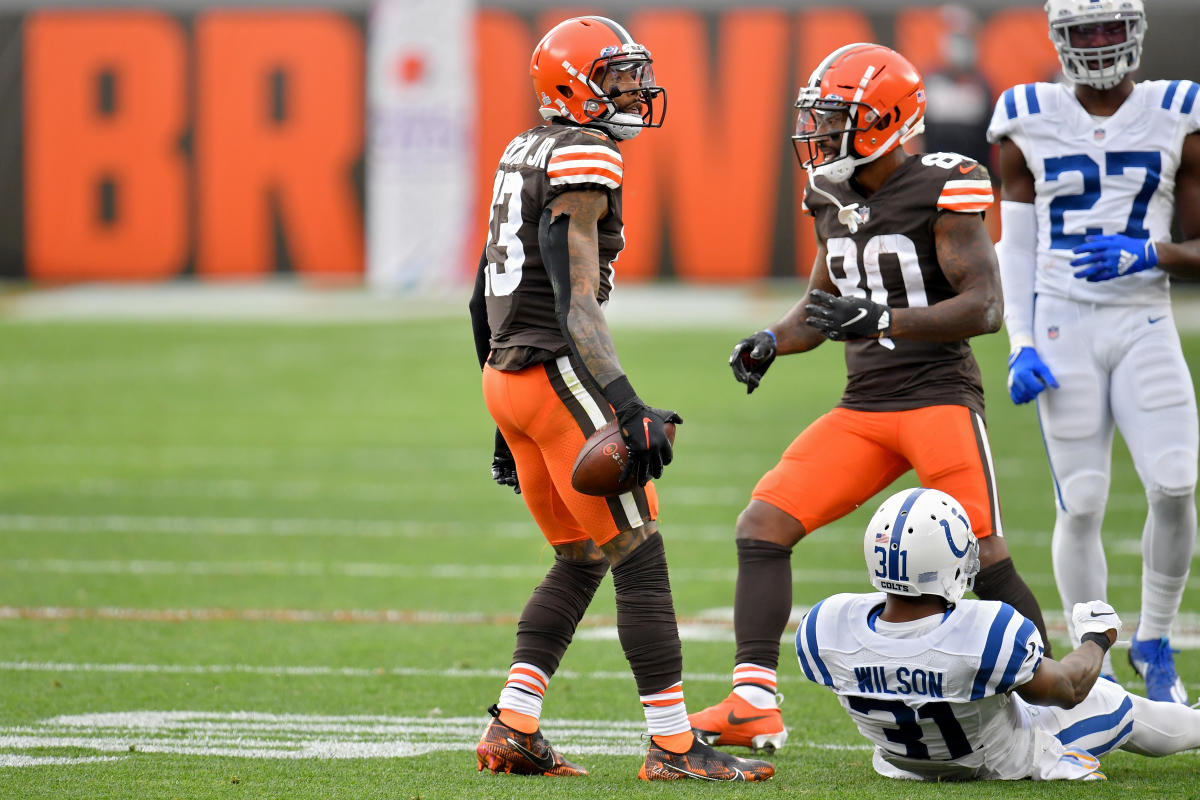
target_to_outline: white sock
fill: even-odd
[[[1169,637],[1171,626],[1178,613],[1188,576],[1186,572],[1180,577],[1167,576],[1156,572],[1144,565],[1142,572],[1142,604],[1136,637],[1140,641],[1152,640]]]
[[[667,736],[685,732],[691,728],[687,713],[681,681],[661,691],[640,697],[647,724],[648,733],[652,736]]]
[[[544,695],[548,684],[549,676],[539,668],[531,664],[518,662],[512,665],[505,685],[501,692],[497,706],[501,709],[507,709],[540,719]]]
[[[749,663],[743,663],[735,666],[733,677],[733,692],[744,699],[756,708],[777,708],[776,694],[777,682],[777,672],[773,669]]]

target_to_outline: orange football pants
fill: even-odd
[[[902,411],[868,412],[836,408],[814,421],[787,447],[779,463],[761,478],[751,496],[778,508],[800,521],[807,534],[853,511],[912,468],[921,486],[946,492],[963,504],[978,539],[1002,532],[993,465],[984,422],[979,415],[962,405],[942,405]]]
[[[484,366],[482,383],[485,403],[514,455],[522,497],[546,539],[553,545],[592,539],[598,546],[606,543],[619,533],[634,529],[658,517],[658,499],[653,483],[615,497],[598,497],[580,494],[571,486],[571,473],[576,458],[588,436],[614,417],[613,411],[588,375],[575,369],[570,358],[565,356],[517,371],[507,372]]]

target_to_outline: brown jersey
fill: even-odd
[[[869,199],[858,194],[851,182],[836,185],[818,177],[821,188],[836,196],[843,207],[857,202],[858,231],[853,233],[837,219],[838,208],[810,186],[805,193],[805,209],[814,216],[817,233],[826,244],[828,272],[841,295],[863,297],[894,308],[929,306],[957,295],[939,266],[934,239],[934,223],[940,213],[980,213],[992,204],[992,190],[986,169],[972,160],[948,152],[909,157]],[[893,411],[945,404],[963,405],[983,415],[983,394],[980,371],[967,340],[933,342],[883,338],[846,342],[847,383],[839,406],[852,410]]]
[[[602,131],[563,124],[543,124],[515,137],[506,148],[495,175],[486,251],[485,297],[492,352],[488,363],[501,370],[517,370],[566,353],[570,349],[556,317],[554,291],[540,252],[538,233],[543,210],[554,197],[568,190],[599,189],[608,193],[608,212],[598,223],[600,279],[596,300],[606,302],[612,285],[612,264],[624,246],[623,225],[621,215],[622,159],[615,141]]]

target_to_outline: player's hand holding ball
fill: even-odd
[[[630,457],[620,475],[621,482],[632,474],[638,487],[644,485],[652,478],[660,478],[666,465],[670,464],[673,458],[673,444],[665,429],[668,422],[677,425],[684,421],[676,412],[647,406],[639,398],[634,401],[614,410]]]

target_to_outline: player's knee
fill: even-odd
[[[786,547],[792,547],[805,533],[803,525],[797,520],[781,510],[765,502],[753,500],[739,515],[736,526],[736,538],[740,540],[754,540],[770,542]]]
[[[1086,471],[1076,473],[1063,480],[1061,486],[1061,493],[1066,513],[1074,515],[1096,514],[1103,511],[1109,488],[1109,475],[1099,471]]]
[[[1146,495],[1159,494],[1169,497],[1191,496],[1194,492],[1197,480],[1197,461],[1195,452],[1185,449],[1175,449],[1163,453],[1151,464],[1150,479]]]

